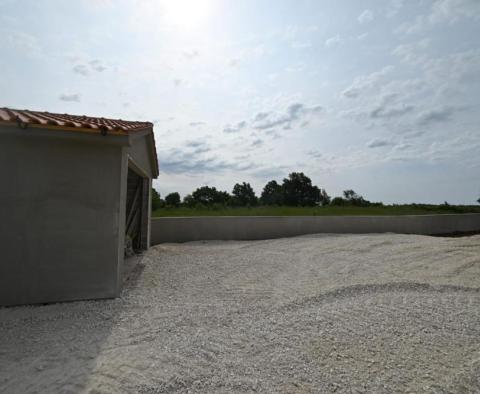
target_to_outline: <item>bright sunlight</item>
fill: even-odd
[[[196,29],[203,26],[208,20],[211,15],[212,7],[212,0],[166,0],[163,4],[165,20],[167,23],[186,30]]]

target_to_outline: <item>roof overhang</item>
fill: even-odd
[[[153,128],[153,124],[148,124],[142,128],[137,128],[134,132],[130,132],[123,130],[112,129],[108,130],[96,128],[80,127],[77,126],[73,127],[62,125],[43,124],[8,121],[0,121],[0,127],[3,132],[22,132],[26,135],[45,136],[54,136],[64,138],[100,143],[124,145],[125,146],[131,146],[134,140],[142,137],[146,137],[148,142],[150,158],[153,172],[153,178],[157,178],[159,174],[159,167]]]

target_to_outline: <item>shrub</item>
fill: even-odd
[[[181,202],[180,196],[178,192],[174,192],[169,194],[165,197],[165,203],[170,206],[177,207],[180,205],[180,200]]]
[[[156,210],[161,208],[164,206],[164,202],[160,197],[160,193],[158,193],[152,186],[151,201],[152,210]]]

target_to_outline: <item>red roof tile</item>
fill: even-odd
[[[104,118],[74,115],[24,110],[16,110],[5,108],[0,108],[0,123],[4,122],[17,123],[24,127],[29,125],[56,126],[62,128],[77,128],[97,130],[109,132],[126,133],[134,132],[139,130],[143,130],[154,127],[152,123],[148,122],[127,121],[118,119],[108,119]]]
[[[63,130],[98,132],[102,134],[132,134],[139,131],[151,130],[150,136],[153,148],[152,154],[155,162],[154,177],[158,177],[158,161],[155,144],[153,129],[153,124],[149,122],[129,121],[118,119],[108,119],[104,118],[65,114],[25,110],[17,110],[6,108],[0,108],[0,125],[16,124],[23,128],[29,127],[56,128]]]

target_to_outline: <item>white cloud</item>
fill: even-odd
[[[38,40],[35,36],[22,31],[15,31],[17,30],[10,31],[1,29],[0,32],[3,36],[2,41],[0,44],[1,48],[2,44],[7,45],[11,48],[15,49],[26,54],[41,54],[42,49]]]
[[[374,14],[371,10],[367,9],[365,9],[358,17],[357,19],[360,24],[366,24],[372,22],[374,18]]]
[[[452,25],[463,19],[470,19],[476,21],[480,21],[480,1],[476,0],[435,0],[432,4],[429,10],[429,13],[425,15],[418,15],[413,22],[404,22],[396,29],[397,33],[404,34],[416,34],[435,26],[444,24],[448,25]]]
[[[396,16],[400,11],[403,8],[405,0],[391,0],[389,7],[386,14],[388,18],[391,18]]]
[[[325,47],[330,48],[332,48],[338,46],[343,42],[342,38],[338,35],[334,36],[333,36],[325,40]]]
[[[419,41],[416,41],[412,43],[399,45],[394,49],[392,53],[402,59],[405,63],[418,64],[424,62],[427,58],[425,53],[427,49],[430,45],[430,38],[426,38]]]
[[[231,125],[229,124],[224,127],[223,132],[226,133],[237,133],[244,129],[247,125],[247,122],[245,121],[240,121],[235,125]]]
[[[294,103],[289,105],[284,112],[273,111],[269,112],[260,112],[256,114],[252,125],[254,129],[261,130],[266,130],[278,127],[288,130],[298,123],[305,124],[309,116],[318,114],[324,110],[320,105],[310,107],[300,103]]]
[[[184,57],[190,60],[191,60],[199,56],[200,56],[200,54],[198,50],[194,49],[189,51],[184,51],[183,53]]]
[[[476,0],[438,0],[433,3],[430,14],[428,18],[431,24],[436,24],[446,22],[451,24],[456,22],[463,18],[470,18],[476,20],[480,20],[480,1]]]
[[[342,92],[342,95],[348,98],[356,98],[365,92],[369,90],[378,88],[381,84],[387,81],[387,76],[393,72],[394,68],[391,64],[383,68],[379,71],[374,72],[370,74],[358,77],[354,79],[353,83]]]

